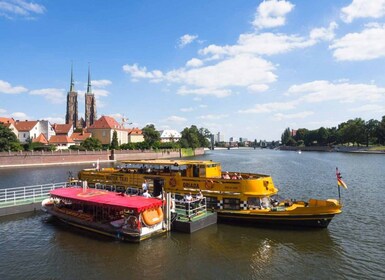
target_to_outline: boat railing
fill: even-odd
[[[5,207],[9,206],[40,202],[49,196],[50,191],[57,188],[61,188],[71,186],[72,184],[68,182],[58,182],[60,183],[55,183],[38,185],[18,187],[5,189],[0,189],[0,207]]]
[[[186,219],[190,221],[195,217],[206,213],[207,211],[207,206],[206,197],[201,198],[203,199],[194,199],[191,201],[186,201],[185,199],[175,200],[175,210],[178,215],[178,217],[182,219]]]

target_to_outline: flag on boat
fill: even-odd
[[[341,186],[346,189],[347,189],[347,185],[345,183],[342,179],[341,173],[338,170],[338,168],[336,168],[336,174],[338,187],[339,185],[341,188]]]

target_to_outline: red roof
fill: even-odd
[[[57,189],[50,191],[51,196],[56,197],[60,199],[65,199],[74,200],[90,204],[96,204],[106,206],[121,207],[121,208],[133,210],[137,212],[141,212],[145,210],[162,206],[163,202],[162,200],[154,198],[147,198],[140,196],[123,196],[119,193],[102,190],[94,189],[86,189],[84,192],[82,188],[74,187],[69,188],[63,188]]]
[[[0,123],[4,123],[5,124],[9,123],[14,124],[15,122],[16,121],[12,118],[0,117]]]
[[[55,131],[56,134],[68,134],[72,128],[72,124],[54,124],[53,127]]]
[[[33,129],[33,127],[35,127],[38,122],[36,121],[16,121],[14,124],[17,130],[20,131],[29,131]]]
[[[54,135],[49,139],[49,143],[52,144],[73,143],[74,143],[74,140],[73,140],[69,137],[65,135]]]
[[[132,129],[128,129],[128,134],[131,135],[142,135],[142,130],[138,128],[134,128]]]
[[[47,139],[43,133],[41,133],[38,137],[33,139],[32,142],[36,143],[34,142],[36,142],[44,144],[48,144],[48,140]]]
[[[86,140],[86,139],[91,137],[92,135],[91,133],[83,132],[77,133],[79,132],[75,132],[69,137],[75,141],[82,141]]]
[[[91,129],[104,129],[102,128],[115,129],[124,130],[124,127],[117,122],[114,118],[107,116],[103,116],[97,120],[94,124],[89,127]]]

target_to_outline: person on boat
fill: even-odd
[[[236,179],[234,180],[238,179],[238,177],[237,173],[233,173],[235,174],[230,178],[232,179]]]
[[[191,215],[190,211],[191,207],[191,203],[193,200],[193,196],[192,198],[191,192],[187,194],[186,195],[184,199],[185,199],[185,204],[186,214],[190,220],[190,215]]]
[[[239,174],[237,177],[237,179],[241,179],[240,180],[244,178],[240,175],[242,174]]]
[[[144,180],[143,184],[142,182],[142,188],[143,194],[147,189],[148,191],[148,184],[147,180]]]
[[[196,196],[197,201],[198,200],[202,200],[203,199],[203,195],[200,189]]]
[[[146,197],[147,198],[151,198],[151,194],[149,194],[148,190],[149,189],[145,190],[142,196]]]
[[[230,179],[230,177],[228,171],[225,171],[227,172],[223,175],[223,179]]]

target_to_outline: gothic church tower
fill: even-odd
[[[85,95],[85,127],[89,127],[89,126],[93,125],[96,120],[97,116],[96,113],[96,103],[94,93],[93,95],[91,87],[91,83],[90,66],[88,69],[88,80],[87,91]]]
[[[78,127],[78,103],[77,98],[78,94],[75,90],[74,88],[73,71],[73,67],[71,64],[71,80],[70,89],[68,93],[67,94],[67,101],[66,120],[66,124],[72,124],[74,128]]]

